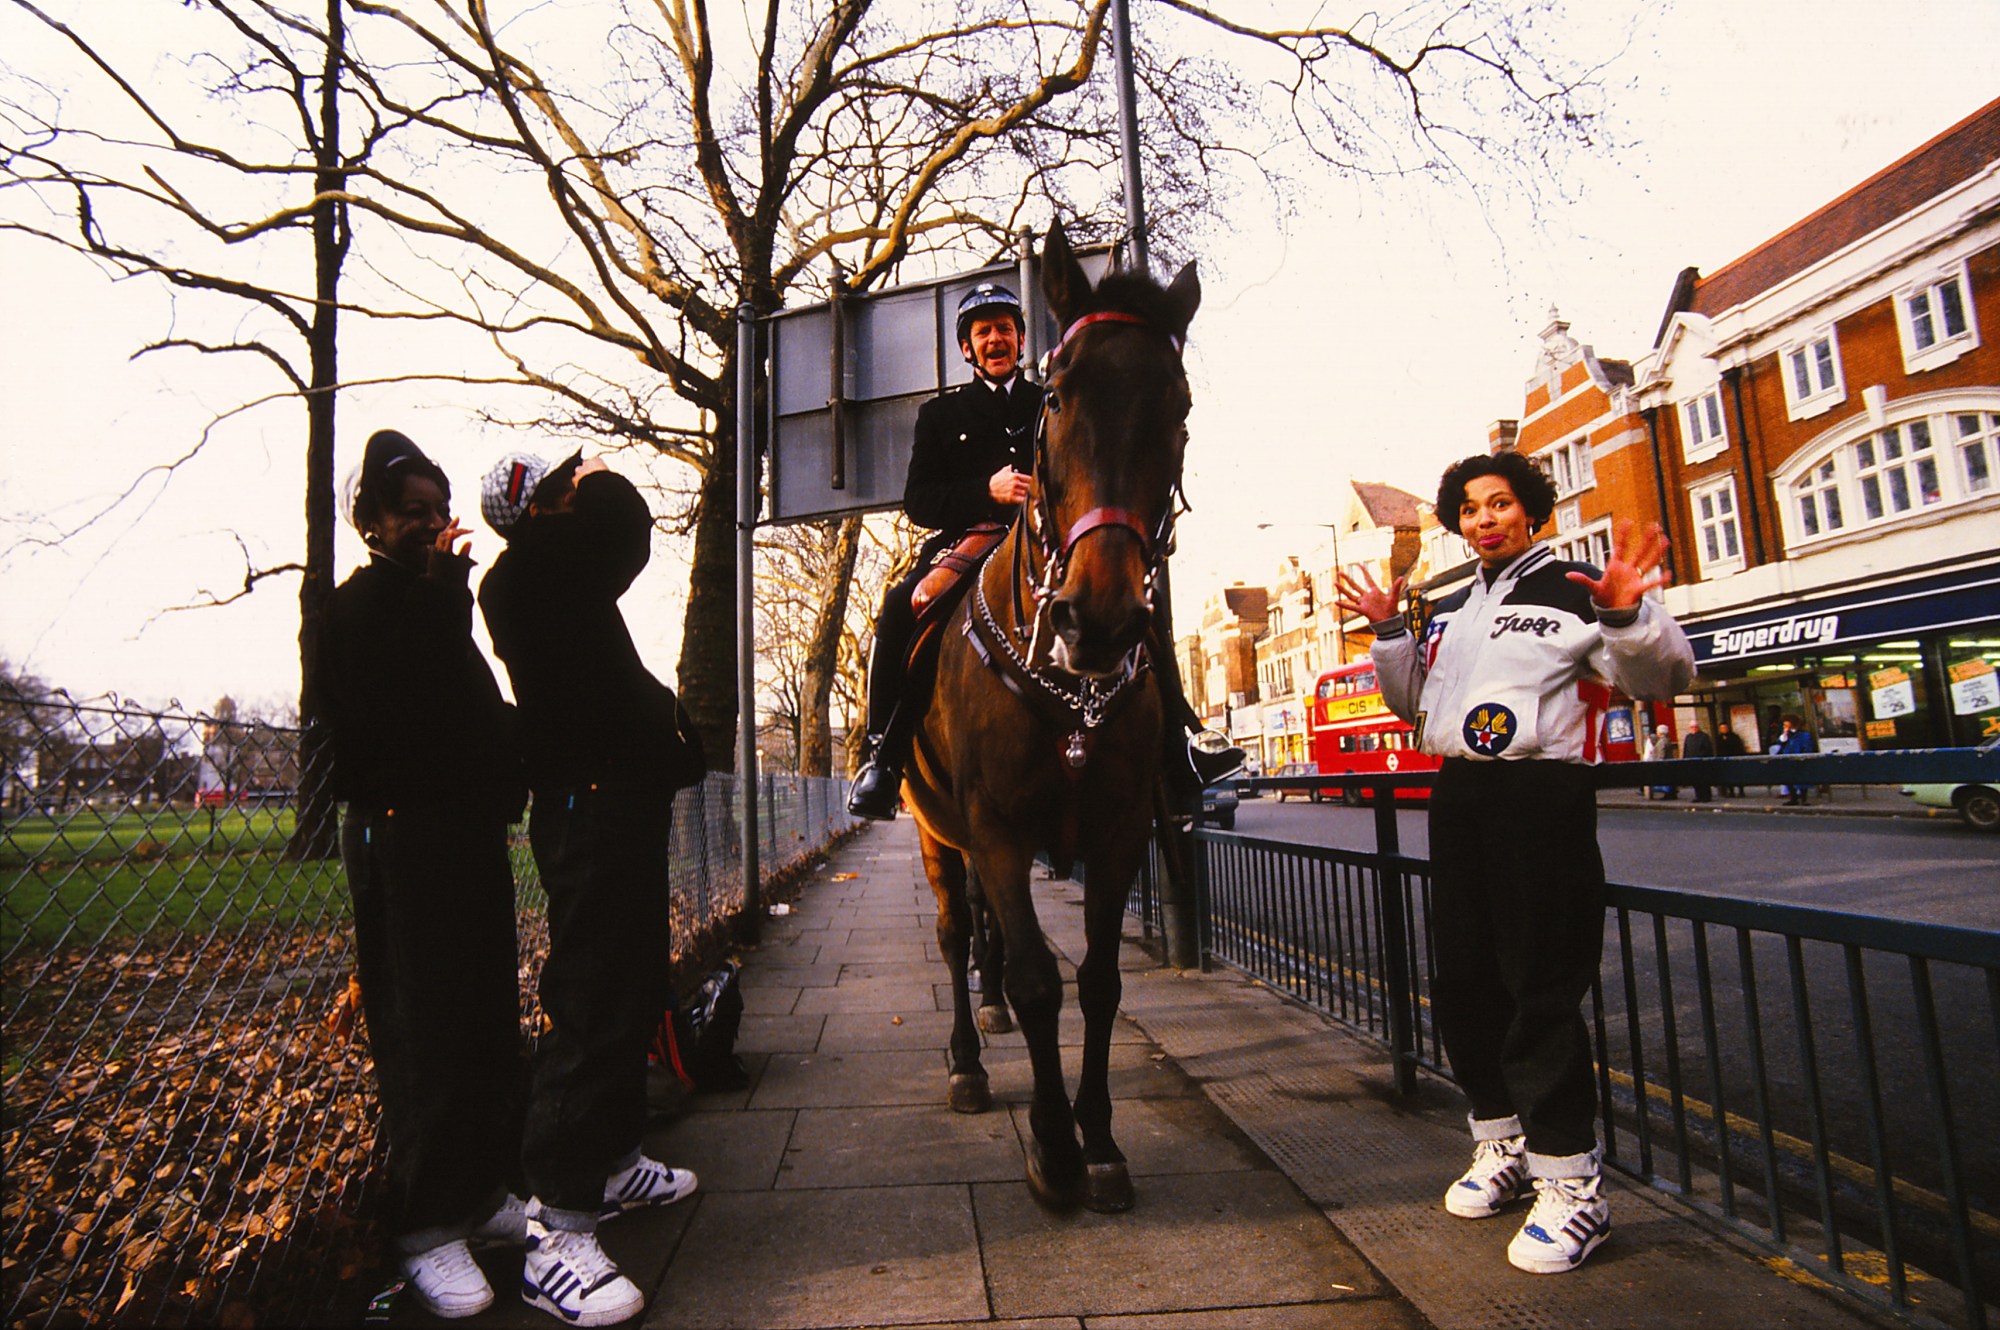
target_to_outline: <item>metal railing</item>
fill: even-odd
[[[1607,1162],[1727,1224],[1821,1277],[1911,1320],[1985,1328],[2000,1275],[2000,933],[1614,883],[1607,890],[1606,962],[1590,1002]],[[1371,789],[1378,845],[1371,851],[1318,848],[1199,829],[1192,883],[1204,956],[1242,970],[1388,1046],[1406,1091],[1419,1067],[1450,1079],[1430,1013],[1432,966],[1429,863],[1400,853],[1391,789],[1429,785],[1425,776],[1264,778],[1240,783],[1258,789]],[[2000,783],[2000,755],[1958,751],[1631,763],[1598,768],[1599,788],[1692,783],[1813,785],[1942,781]],[[1135,888],[1132,905],[1150,926],[1165,925],[1149,872]]]
[[[13,694],[0,698],[0,1036],[0,1174],[6,1178],[0,1210],[0,1298],[9,1327],[64,1323],[189,1324],[229,1320],[231,1306],[263,1324],[289,1324],[325,1304],[331,1286],[374,1260],[369,1179],[380,1159],[366,1039],[349,1038],[350,906],[343,873],[324,836],[310,837],[300,733],[284,725]],[[739,780],[714,774],[673,801],[674,957],[698,957],[727,938],[743,905]],[[758,783],[761,878],[788,873],[849,829],[842,782],[766,775]],[[523,827],[513,835],[525,1032],[538,1028],[534,980],[547,945],[544,902]]]

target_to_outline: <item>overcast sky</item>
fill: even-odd
[[[1310,544],[1346,476],[1391,482],[1427,496],[1445,463],[1483,447],[1487,422],[1520,414],[1523,386],[1552,304],[1603,357],[1634,359],[1646,353],[1678,271],[1714,271],[2000,94],[2000,2],[1924,0],[1896,7],[1842,0],[1680,0],[1655,7],[1617,75],[1616,117],[1637,145],[1580,165],[1544,231],[1503,206],[1495,226],[1463,200],[1394,201],[1331,181],[1282,233],[1253,207],[1215,253],[1201,255],[1205,295],[1188,348],[1197,401],[1186,487],[1193,504],[1175,561],[1176,622],[1185,629],[1212,590],[1233,580],[1266,581],[1284,550]],[[85,262],[0,235],[0,274],[9,314],[0,333],[0,578],[0,656],[80,695],[104,692],[205,707],[222,694],[277,701],[296,693],[296,579],[277,579],[230,608],[160,615],[159,609],[241,584],[240,535],[260,564],[297,559],[302,530],[296,410],[269,411],[231,428],[169,484],[141,476],[147,466],[183,452],[212,414],[236,403],[227,378],[190,370],[186,359],[127,357],[167,328],[170,309],[157,290],[112,284]],[[454,402],[356,397],[341,406],[344,449],[385,423],[405,429],[447,466],[464,512],[475,508],[479,470],[514,440],[475,429]],[[686,562],[665,546],[624,602],[642,650],[664,675],[675,662]],[[33,51],[18,10],[0,7],[0,49],[17,68]],[[50,545],[34,543],[101,509],[138,480],[138,495],[84,534]],[[360,557],[359,543],[343,535],[340,575]],[[474,554],[490,558],[495,538],[481,526]]]

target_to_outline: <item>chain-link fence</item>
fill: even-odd
[[[367,1190],[378,1153],[366,1039],[352,1039],[350,898],[327,831],[332,809],[313,800],[299,731],[278,724],[0,694],[0,1036],[0,1177],[0,1295],[10,1325],[286,1322],[373,1258]],[[674,800],[675,959],[708,964],[743,906],[738,780],[715,774]],[[768,776],[758,783],[761,873],[767,880],[791,871],[849,829],[842,782]],[[525,1029],[535,1029],[534,979],[547,943],[543,902],[523,827],[514,839]]]

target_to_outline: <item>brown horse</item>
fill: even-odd
[[[957,1111],[980,1112],[991,1103],[965,979],[972,916],[967,897],[968,862],[984,890],[1006,959],[982,977],[988,991],[1000,979],[1029,1049],[1034,1082],[1027,1178],[1037,1198],[1053,1207],[1118,1211],[1133,1204],[1126,1163],[1112,1136],[1108,1068],[1111,1028],[1121,994],[1118,949],[1126,897],[1146,852],[1163,747],[1163,707],[1146,657],[1155,583],[1171,544],[1190,397],[1179,348],[1201,297],[1192,263],[1166,289],[1145,276],[1115,272],[1093,290],[1058,226],[1044,245],[1042,287],[1065,334],[1051,359],[1036,450],[1035,495],[977,573],[970,592],[944,629],[933,701],[916,734],[905,786],[939,908],[938,936],[954,985],[949,1102]],[[1063,871],[1084,865],[1087,948],[1076,979],[1086,1034],[1074,1109],[1066,1092],[1057,1033],[1063,981],[1034,911],[1029,876],[1038,850]]]

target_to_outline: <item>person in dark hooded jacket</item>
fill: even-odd
[[[513,883],[507,833],[525,800],[509,707],[472,639],[465,531],[451,519],[446,475],[404,435],[387,429],[374,434],[343,492],[350,518],[369,546],[372,557],[334,590],[328,604],[320,671],[333,755],[334,795],[346,804],[341,851],[353,900],[357,967],[386,1140],[386,1216],[403,1271],[424,1307],[442,1317],[469,1316],[492,1304],[493,1292],[469,1253],[467,1238],[505,1235],[508,1189],[519,1151],[521,1070]]]
[[[532,1198],[523,1296],[572,1324],[607,1324],[637,1313],[644,1298],[605,1256],[595,1234],[598,1221],[622,1211],[677,1201],[696,1190],[696,1175],[644,1156],[646,1046],[671,998],[669,840],[674,792],[701,779],[701,755],[672,691],[644,665],[617,604],[649,559],[652,520],[643,496],[599,459],[572,458],[555,467],[528,453],[504,456],[483,480],[481,511],[508,543],[481,585],[479,601],[497,652],[507,668],[522,717],[523,748],[532,792],[530,839],[548,904],[549,950],[540,978],[540,1002],[550,1024],[535,1048],[522,1160]]]

